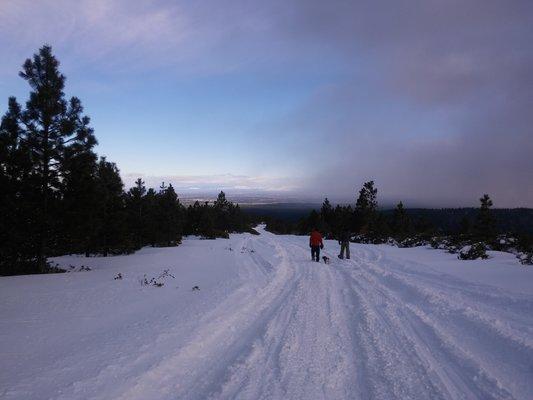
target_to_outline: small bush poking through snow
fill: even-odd
[[[516,256],[518,257],[521,264],[524,265],[533,265],[533,252],[529,252],[531,253],[520,253]]]
[[[152,277],[149,281],[146,275],[146,273],[140,281],[141,285],[142,286],[151,286],[160,287],[164,286],[164,282],[160,281],[163,279],[170,278],[175,278],[175,276],[170,273],[169,269],[165,269],[157,278]]]
[[[484,243],[479,242],[474,244],[470,246],[465,246],[459,251],[458,258],[464,260],[468,260],[487,259],[488,257],[486,251],[486,247]]]
[[[412,236],[414,237],[407,237],[402,240],[398,245],[398,247],[405,248],[410,248],[415,247],[424,246],[428,245],[429,242],[425,239],[421,237],[417,236]]]

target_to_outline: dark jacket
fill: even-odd
[[[350,237],[351,235],[349,231],[342,231],[339,236],[338,240],[339,244],[345,243],[349,243],[350,241]]]

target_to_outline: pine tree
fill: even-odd
[[[392,224],[393,231],[397,236],[402,237],[409,233],[411,222],[410,224],[410,219],[404,208],[403,203],[400,201],[397,205],[393,213]]]
[[[222,234],[222,232],[228,231],[230,223],[230,217],[229,213],[231,204],[226,198],[225,194],[222,190],[218,195],[213,205],[215,214],[214,216],[215,228],[218,234]]]
[[[215,199],[214,206],[215,208],[223,210],[227,210],[229,202],[228,201],[226,198],[225,193],[222,191],[218,194],[217,199],[216,201]]]
[[[0,122],[0,252],[0,275],[34,272],[35,268],[34,258],[36,253],[35,244],[37,240],[35,231],[32,227],[38,215],[30,200],[34,197],[34,192],[29,178],[32,166],[30,157],[21,123],[21,108],[14,97],[10,97],[8,103],[8,110]]]
[[[140,177],[135,182],[135,187],[130,188],[126,196],[126,206],[128,215],[129,227],[134,233],[134,237],[136,248],[141,248],[145,242],[144,236],[145,214],[145,198],[146,190],[145,183]]]
[[[201,207],[201,214],[199,226],[199,233],[203,236],[207,238],[216,238],[215,225],[215,217],[214,213],[213,208],[209,206],[208,202],[205,202]]]
[[[128,238],[128,234],[125,230],[125,220],[123,187],[123,183],[118,169],[115,163],[107,161],[105,157],[101,157],[97,165],[96,178],[98,197],[98,201],[96,202],[98,213],[98,232],[94,242],[98,243],[98,250],[102,252],[103,256],[107,256],[111,250],[121,252],[131,247]]]
[[[186,213],[186,219],[184,229],[184,234],[189,235],[197,235],[200,233],[200,229],[202,212],[202,207],[197,199],[193,204],[188,206]]]
[[[67,252],[84,253],[88,256],[91,252],[92,240],[97,234],[99,226],[96,204],[100,201],[100,194],[98,190],[96,155],[93,151],[86,151],[72,154],[67,153],[63,160],[61,167],[61,173],[63,178],[61,182],[61,196],[60,201],[61,209],[55,219],[60,222],[58,229],[62,230],[58,241],[60,245],[56,252],[63,253]]]
[[[488,194],[484,194],[480,199],[480,208],[479,208],[474,228],[475,233],[477,237],[481,239],[486,241],[490,241],[494,239],[496,235],[496,231],[495,220],[492,214],[491,207],[494,205]]]
[[[321,224],[325,234],[331,234],[333,229],[334,221],[333,222],[334,215],[334,211],[332,206],[328,198],[326,197],[321,207],[320,215],[321,219],[325,223]]]
[[[181,218],[181,206],[179,202],[178,197],[171,183],[167,188],[163,183],[157,196],[157,205],[159,228],[159,243],[167,246],[174,245],[180,242],[183,226]]]
[[[38,181],[37,204],[40,214],[37,222],[38,236],[38,246],[37,255],[38,265],[41,270],[46,269],[46,257],[49,252],[48,245],[48,238],[54,235],[51,224],[52,219],[50,214],[57,200],[57,196],[61,187],[63,163],[67,157],[75,157],[77,153],[89,152],[97,142],[89,125],[90,121],[89,117],[83,115],[83,108],[79,99],[73,97],[67,102],[63,91],[66,78],[58,71],[59,61],[54,57],[50,46],[44,46],[31,59],[27,59],[24,64],[20,76],[28,82],[32,90],[25,109],[21,114],[21,120],[25,137],[33,163],[32,175]]]
[[[144,197],[145,214],[145,218],[143,226],[143,231],[146,242],[153,247],[157,245],[158,239],[159,225],[159,220],[158,195],[153,188],[149,188],[146,193]]]
[[[376,219],[377,205],[377,188],[374,187],[374,181],[367,181],[363,186],[356,201],[355,216],[356,229],[365,232],[371,232],[374,226],[372,226]]]

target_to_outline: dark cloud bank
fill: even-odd
[[[337,198],[350,197],[365,179],[375,179],[385,201],[403,200],[413,204],[431,206],[474,205],[482,193],[490,193],[499,207],[533,206],[533,13],[533,1],[477,1],[377,1],[337,2],[307,1],[288,7],[285,2],[272,6],[268,15],[285,41],[295,46],[309,43],[308,51],[323,47],[345,66],[350,66],[341,82],[336,82],[319,93],[303,108],[280,122],[278,128],[294,134],[294,151],[299,147],[316,161],[304,184],[304,194],[324,193]]]

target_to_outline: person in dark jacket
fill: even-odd
[[[320,258],[320,251],[323,247],[323,242],[321,234],[316,230],[318,229],[314,228],[313,229],[310,235],[309,245],[311,249],[311,252],[312,260],[319,262]]]
[[[344,230],[340,233],[338,241],[341,247],[340,249],[340,253],[337,258],[344,259],[344,254],[346,254],[346,259],[350,259],[350,246],[349,248],[350,242],[350,233],[348,230]]]

